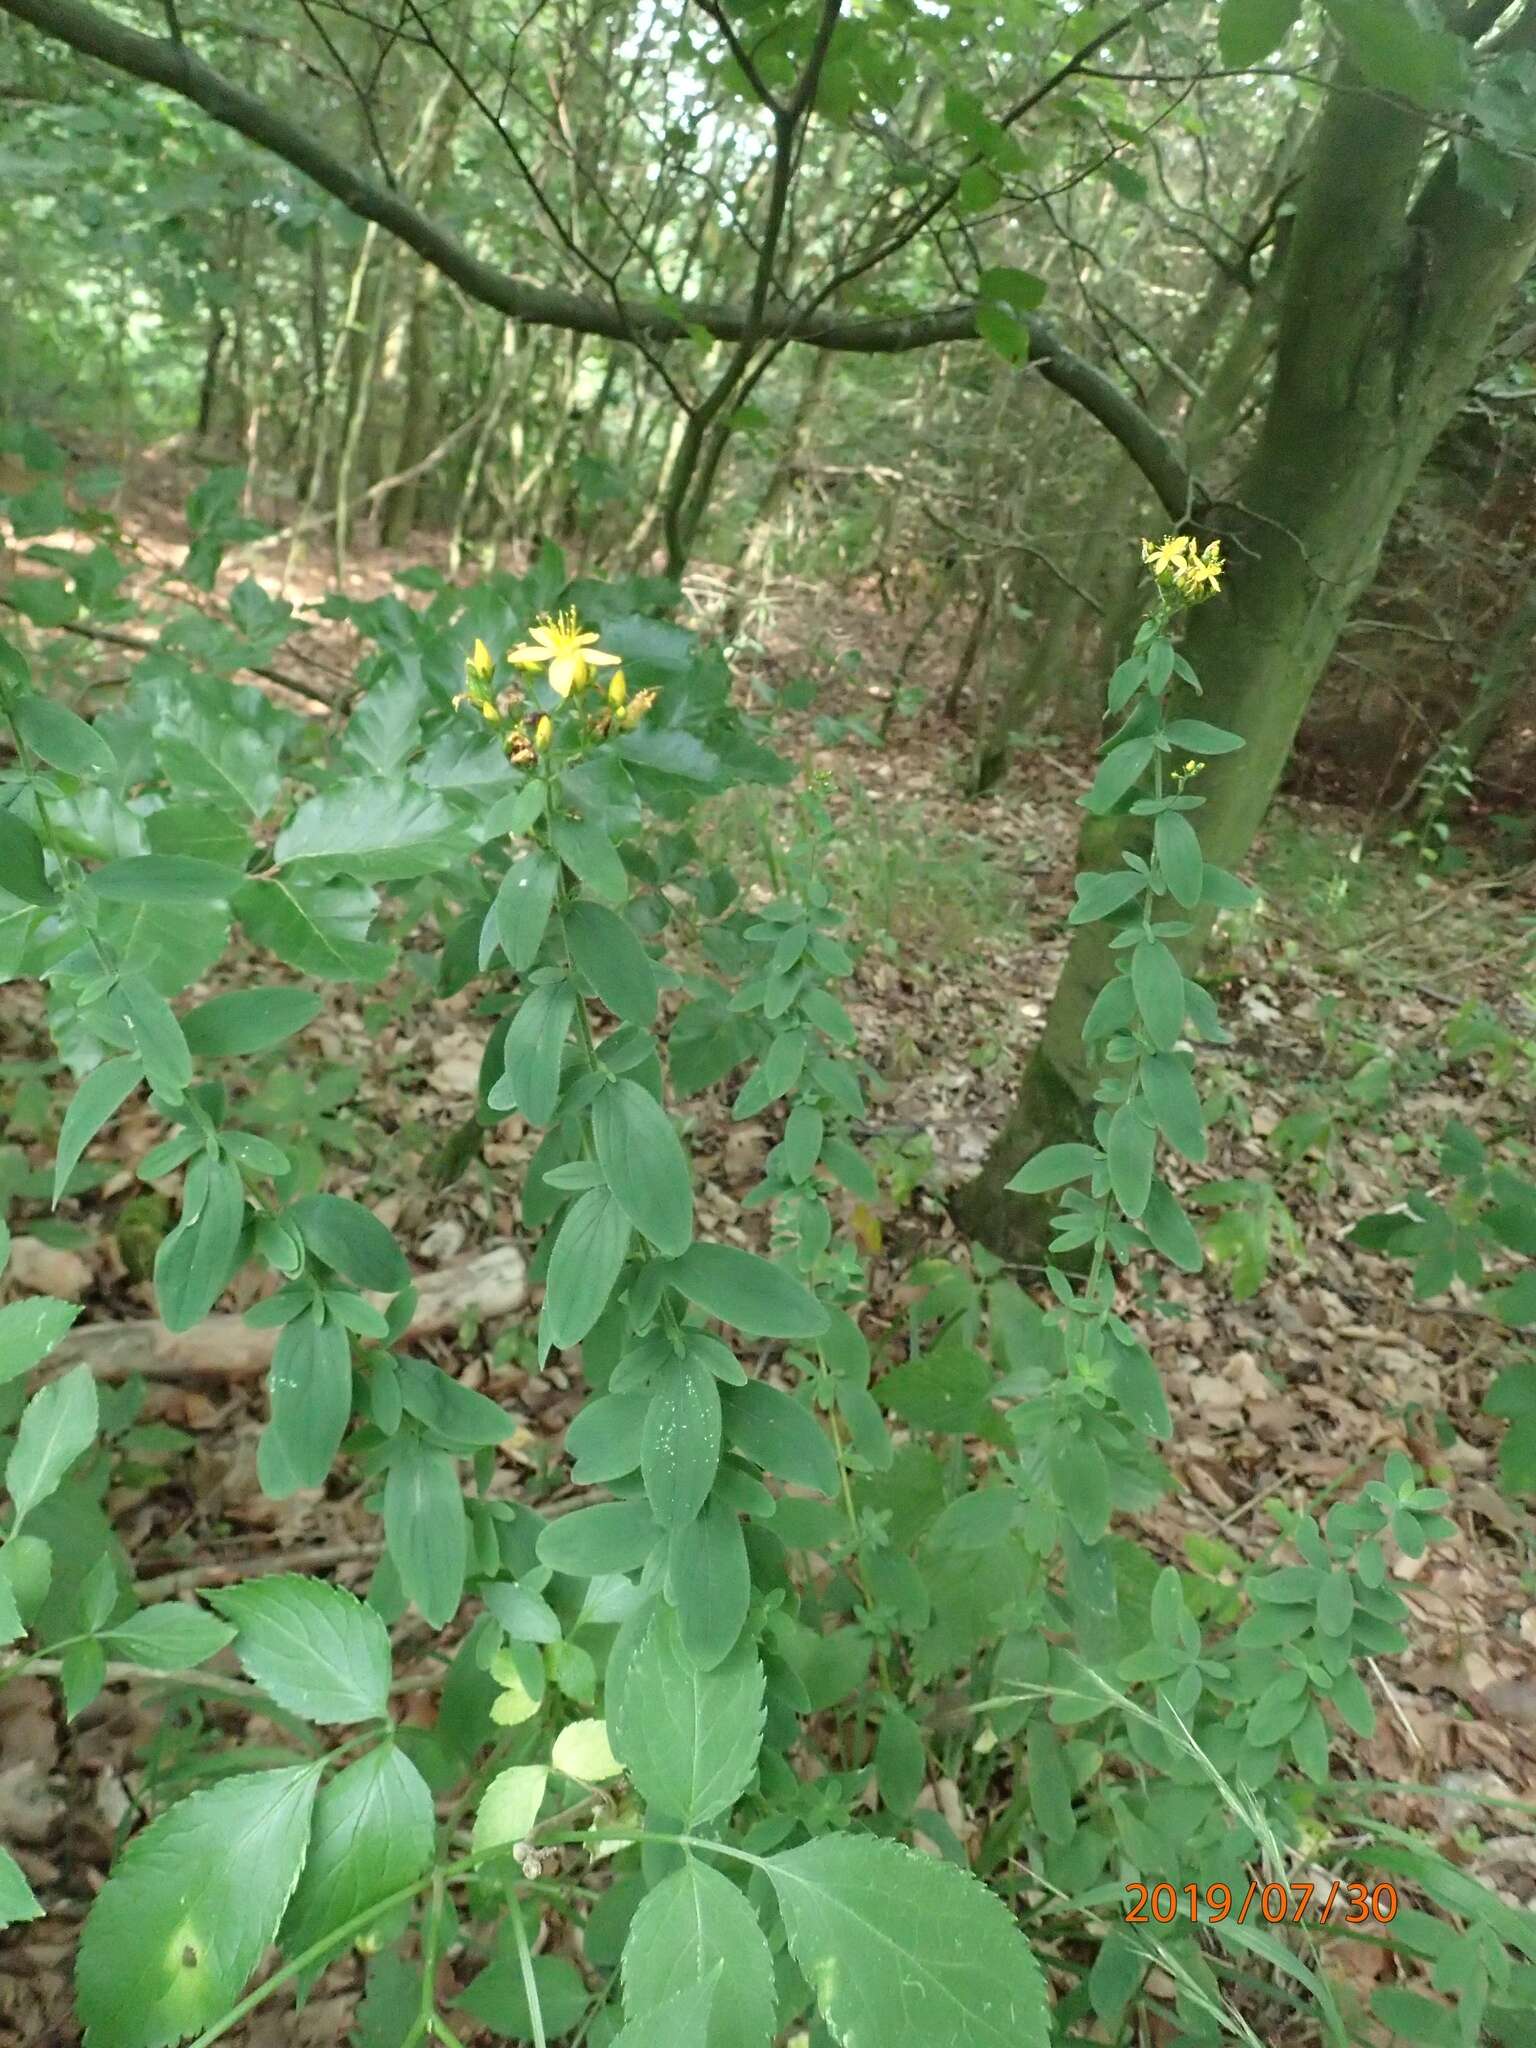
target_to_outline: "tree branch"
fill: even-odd
[[[404,198],[378,184],[325,148],[311,128],[289,119],[228,80],[181,44],[128,29],[80,0],[0,0],[0,10],[93,59],[187,98],[215,120],[287,162],[357,215],[398,238],[475,300],[517,320],[632,344],[640,334],[657,343],[682,338],[696,326],[727,342],[775,338],[853,354],[886,354],[976,338],[975,306],[967,304],[907,316],[841,318],[819,312],[770,314],[756,323],[750,309],[687,304],[676,311],[626,302],[604,303],[565,289],[536,285],[481,260]],[[1032,364],[1042,377],[1076,400],[1124,447],[1170,514],[1184,520],[1207,502],[1205,494],[1155,424],[1112,379],[1067,348],[1046,322],[1027,316]]]

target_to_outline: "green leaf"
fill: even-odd
[[[563,1051],[577,1001],[568,981],[539,984],[522,1002],[507,1031],[503,1048],[504,1076],[490,1091],[488,1099],[491,1109],[499,1111],[515,1106],[530,1125],[546,1126],[554,1116],[559,1099]]]
[[[202,1198],[161,1242],[155,1255],[154,1278],[157,1304],[166,1327],[175,1332],[189,1331],[207,1314],[233,1278],[237,1266],[246,1210],[243,1184],[238,1169],[227,1160],[194,1161],[186,1183],[190,1195],[195,1179]]]
[[[321,1487],[328,1475],[350,1418],[352,1394],[350,1342],[345,1328],[331,1317],[321,1322],[312,1310],[287,1323],[278,1335],[269,1376],[270,1421],[262,1443],[262,1485],[278,1499],[300,1488]]]
[[[1105,1148],[1112,1192],[1126,1216],[1134,1220],[1143,1213],[1149,1196],[1156,1142],[1156,1133],[1139,1113],[1134,1103],[1126,1103],[1117,1108],[1110,1119]]]
[[[730,1989],[715,1998],[706,2033],[698,2038],[710,2048],[765,2048],[777,2031],[773,1959],[756,1912],[738,1887],[702,1858],[691,1857],[647,1894],[631,1924],[622,1959],[624,2006],[630,2023],[620,2041],[640,2024],[659,2024],[665,2014],[675,2017],[679,2001],[718,1982]],[[656,2048],[685,2048],[686,2035],[657,2031],[652,2037]]]
[[[85,780],[100,782],[115,780],[118,765],[110,748],[94,728],[60,703],[32,693],[16,700],[12,708],[15,720],[27,745],[51,766]]]
[[[144,1075],[143,1063],[131,1054],[106,1061],[85,1077],[72,1098],[61,1125],[51,1199],[56,1207],[85,1148],[139,1084]]]
[[[233,910],[252,940],[298,971],[323,980],[369,983],[379,980],[394,962],[393,947],[367,939],[377,905],[372,890],[349,885],[317,886],[288,877],[254,880],[242,886],[233,899]]]
[[[1154,1176],[1143,1212],[1137,1220],[1154,1247],[1183,1271],[1189,1273],[1199,1272],[1204,1264],[1200,1243],[1192,1224],[1168,1184]]]
[[[236,1653],[249,1676],[283,1709],[320,1724],[364,1722],[386,1716],[391,1665],[388,1633],[378,1613],[342,1587],[293,1574],[279,1574],[208,1593],[208,1603],[237,1627]]]
[[[279,987],[241,990],[217,996],[193,1007],[182,1017],[182,1028],[188,1045],[194,1056],[244,1056],[268,1050],[306,1027],[320,1011],[321,999],[311,991]]]
[[[672,1119],[641,1084],[623,1077],[604,1089],[593,1104],[593,1130],[597,1159],[607,1186],[633,1225],[665,1256],[676,1256],[687,1250],[693,1235],[693,1193],[689,1166]]]
[[[80,1314],[80,1305],[38,1296],[0,1306],[0,1386],[28,1371],[53,1349]]]
[[[1155,1049],[1170,1051],[1183,1033],[1186,1009],[1183,976],[1172,950],[1158,940],[1142,940],[1131,952],[1131,981],[1138,1012]]]
[[[556,815],[550,819],[550,838],[553,851],[593,894],[609,904],[621,905],[628,896],[628,880],[622,861],[607,834],[591,820]]]
[[[6,1484],[15,1508],[9,1534],[13,1538],[32,1509],[54,1492],[68,1469],[94,1442],[98,1426],[98,1406],[95,1382],[89,1366],[82,1364],[38,1390],[31,1398],[21,1416],[6,1468]]]
[[[1170,722],[1164,729],[1164,735],[1176,752],[1198,756],[1216,756],[1239,750],[1244,744],[1241,738],[1227,730],[1196,719],[1178,719]]]
[[[222,808],[211,804],[173,802],[150,814],[143,823],[150,848],[157,854],[190,855],[224,870],[243,870],[252,850],[248,828]]]
[[[580,1509],[549,1522],[540,1533],[536,1550],[540,1563],[553,1570],[584,1578],[636,1571],[646,1561],[660,1533],[646,1501],[607,1503]]]
[[[1083,806],[1096,815],[1107,814],[1135,785],[1150,764],[1155,750],[1151,739],[1129,739],[1114,747],[1101,762],[1090,790],[1082,800]]]
[[[433,1627],[443,1627],[459,1608],[467,1562],[467,1531],[456,1460],[448,1453],[429,1446],[412,1431],[402,1432],[392,1443],[384,1493],[384,1521],[387,1549],[406,1595]]]
[[[1156,817],[1154,829],[1154,852],[1163,877],[1176,901],[1186,908],[1193,908],[1200,902],[1203,882],[1204,863],[1198,836],[1185,813],[1167,810]]]
[[[521,1965],[506,1931],[498,1942],[497,1958],[473,1979],[457,2006],[482,2023],[493,2039],[532,2043],[536,2039]],[[591,1995],[572,1961],[563,1956],[533,1956],[532,1977],[546,2041],[569,2041],[591,2002]],[[413,1979],[409,2013],[405,2014],[406,2026],[377,2042],[360,2044],[360,2048],[400,2048],[420,2005],[420,1976]],[[675,2048],[694,2048],[691,2042],[678,2042]]]
[[[554,1769],[588,1784],[602,1783],[621,1774],[622,1766],[614,1755],[609,1741],[606,1722],[602,1718],[587,1717],[568,1723],[556,1736],[551,1752],[551,1762]]]
[[[77,2006],[92,2048],[166,2048],[221,2018],[263,1959],[298,1880],[308,1844],[310,1817],[323,1766],[316,1764],[242,1774],[184,1798],[134,1839],[117,1862],[84,1923],[76,1970]]]
[[[315,1803],[309,1848],[302,1875],[281,1923],[278,1940],[287,1955],[296,1957],[423,1874],[431,1862],[436,1835],[432,1793],[414,1764],[391,1742],[385,1742],[346,1767],[323,1787]]]
[[[1223,0],[1218,25],[1218,46],[1223,62],[1231,67],[1247,67],[1258,63],[1275,52],[1284,42],[1300,12],[1299,0]]]
[[[478,1805],[472,1836],[472,1847],[477,1854],[514,1844],[527,1837],[538,1816],[550,1773],[544,1765],[520,1765],[503,1769],[485,1790]]]
[[[668,1282],[705,1313],[752,1335],[812,1338],[827,1328],[829,1314],[810,1292],[781,1267],[744,1250],[725,1245],[696,1242],[668,1269]]]
[[[1076,1831],[1076,1819],[1073,1809],[1071,1785],[1060,1741],[1046,1719],[1038,1715],[1031,1720],[1027,1740],[1027,1770],[1030,1799],[1036,1821],[1048,1841],[1060,1845],[1070,1842]]]
[[[924,2048],[1046,2048],[1050,2035],[1043,1977],[1011,1913],[992,1892],[953,1865],[869,1836],[829,1835],[764,1862],[778,1899],[791,1952],[815,1992],[822,2015],[841,2048],[886,2048],[886,2044],[922,2043]]]
[[[1325,13],[1338,31],[1368,84],[1432,108],[1448,101],[1464,83],[1467,67],[1466,46],[1448,30],[1421,23],[1401,0],[1325,0]]]
[[[192,1059],[179,1022],[169,1003],[143,974],[132,972],[124,974],[117,988],[143,1069],[153,1090],[172,1103],[180,1101],[193,1076]]]
[[[192,1668],[216,1654],[233,1639],[234,1631],[199,1608],[176,1600],[145,1608],[104,1632],[102,1642],[108,1654],[155,1670],[176,1671]]]
[[[1102,1156],[1097,1147],[1079,1142],[1050,1145],[1034,1155],[1006,1184],[1008,1191],[1029,1194],[1049,1191],[1073,1181],[1089,1177],[1100,1163]]]
[[[712,2029],[712,2018],[718,2003],[729,2002],[717,1999],[721,1974],[718,1965],[705,1979],[684,1989],[661,2005],[626,2023],[614,2037],[610,2048],[713,2048],[717,2038]]]
[[[731,1810],[755,1775],[764,1726],[765,1674],[751,1639],[741,1638],[721,1662],[702,1670],[684,1650],[676,1612],[659,1603],[634,1651],[625,1661],[608,1712],[613,1747],[648,1806],[691,1829]]]
[[[701,1510],[710,1492],[719,1464],[722,1430],[720,1388],[706,1364],[690,1352],[663,1366],[647,1406],[641,1445],[641,1467],[647,1496],[657,1523],[667,1529],[691,1522]]]
[[[188,855],[151,853],[112,860],[91,872],[90,884],[98,899],[107,902],[177,906],[201,905],[210,901],[227,901],[246,879],[241,871]]]
[[[502,880],[493,905],[494,926],[505,956],[513,972],[525,973],[537,956],[549,920],[559,876],[559,864],[549,853],[537,848],[524,853],[511,864]]]
[[[1004,361],[1015,365],[1028,360],[1030,346],[1029,328],[1004,306],[984,300],[977,305],[974,318],[978,337]]]
[[[41,1918],[44,1912],[22,1870],[8,1850],[0,1844],[0,1930],[16,1924]]]
[[[926,1781],[927,1757],[919,1728],[909,1715],[893,1706],[884,1711],[875,1747],[874,1762],[882,1802],[891,1812],[904,1816],[911,1813]]]
[[[349,1198],[328,1194],[312,1194],[293,1204],[287,1213],[311,1253],[367,1291],[395,1294],[410,1283],[410,1268],[389,1229],[371,1211]]]
[[[1198,1164],[1207,1157],[1207,1135],[1199,1097],[1193,1080],[1188,1059],[1176,1053],[1162,1052],[1145,1057],[1138,1068],[1145,1102],[1164,1138],[1187,1159]]]
[[[540,1325],[540,1349],[564,1349],[584,1339],[602,1314],[624,1265],[631,1238],[630,1220],[606,1188],[594,1188],[581,1195],[563,1220],[549,1264]]]
[[[982,270],[978,282],[983,297],[999,302],[1018,314],[1024,314],[1037,309],[1047,296],[1046,280],[1014,266],[993,266]]]
[[[571,905],[564,915],[565,936],[572,963],[613,1015],[647,1029],[654,1020],[657,998],[655,973],[650,959],[627,920],[602,905],[583,899]]]
[[[759,1380],[727,1391],[724,1398],[726,1430],[732,1448],[774,1476],[829,1496],[836,1496],[841,1485],[840,1468],[830,1438],[807,1407],[787,1393]]]
[[[745,1624],[751,1593],[749,1564],[739,1519],[734,1509],[716,1495],[694,1521],[672,1531],[668,1553],[668,1590],[678,1614],[681,1645],[690,1659],[700,1668],[708,1671],[723,1661],[735,1646]]]
[[[46,876],[43,847],[32,827],[11,810],[0,807],[0,889],[23,902],[39,906],[51,905],[55,898],[55,891]]]
[[[443,797],[399,778],[364,778],[306,800],[276,838],[273,857],[277,867],[306,869],[325,876],[340,874],[360,882],[386,882],[411,878],[452,864],[470,852],[474,835]]]

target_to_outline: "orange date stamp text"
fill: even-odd
[[[1170,1923],[1180,1918],[1216,1924],[1233,1917],[1240,1925],[1251,1917],[1273,1924],[1329,1921],[1337,1904],[1343,1907],[1341,1918],[1348,1925],[1391,1922],[1398,1909],[1398,1894],[1392,1883],[1366,1884],[1335,1879],[1331,1884],[1260,1882],[1253,1878],[1241,1898],[1224,1881],[1207,1885],[1131,1882],[1124,1887],[1129,1896],[1125,1915],[1130,1924]]]

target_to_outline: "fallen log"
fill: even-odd
[[[87,1324],[72,1329],[48,1357],[47,1366],[54,1371],[85,1362],[100,1379],[121,1379],[136,1373],[150,1379],[232,1379],[259,1375],[269,1366],[278,1331],[249,1328],[239,1315],[217,1313],[185,1332],[173,1333],[155,1319]],[[417,1276],[418,1302],[408,1333],[413,1338],[454,1329],[469,1314],[489,1321],[515,1313],[527,1303],[527,1263],[518,1247],[504,1242],[468,1260]]]

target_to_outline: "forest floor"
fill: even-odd
[[[1146,1324],[1175,1413],[1171,1492],[1139,1532],[1164,1560],[1186,1563],[1192,1540],[1253,1556],[1275,1538],[1269,1508],[1371,1477],[1388,1451],[1406,1446],[1451,1490],[1455,1539],[1394,1569],[1416,1624],[1411,1652],[1376,1669],[1378,1733],[1343,1753],[1359,1776],[1409,1785],[1392,1810],[1519,1901],[1536,1895],[1536,1813],[1479,1801],[1536,1799],[1536,1559],[1529,1516],[1497,1490],[1497,1428],[1479,1410],[1509,1337],[1464,1294],[1415,1304],[1406,1265],[1365,1256],[1343,1241],[1353,1221],[1436,1179],[1435,1141],[1449,1116],[1494,1141],[1528,1143],[1536,1013],[1517,991],[1534,896],[1478,866],[1420,888],[1403,853],[1365,846],[1357,819],[1287,803],[1274,816],[1254,870],[1261,906],[1228,921],[1211,972],[1232,1043],[1209,1060],[1226,1107],[1208,1174],[1272,1179],[1275,1193],[1225,1230],[1220,1262],[1165,1289],[1173,1313]],[[885,1198],[847,1218],[871,1260],[870,1329],[897,1320],[916,1257],[965,1255],[943,1208],[943,1187],[972,1170],[1003,1115],[1064,951],[1084,750],[1043,743],[982,803],[956,794],[962,740],[931,713],[895,721],[889,746],[876,740],[885,684],[911,631],[864,590],[836,596],[785,586],[737,668],[762,708],[787,682],[816,684],[805,708],[773,713],[783,746],[820,782],[838,824],[827,861],[850,898],[861,952],[850,1006],[882,1086],[869,1135]],[[442,1005],[404,976],[379,991],[333,987],[303,1046],[310,1134],[326,1144],[332,1183],[381,1210],[448,1311],[420,1341],[443,1366],[505,1401],[526,1424],[504,1449],[503,1485],[547,1498],[575,1395],[563,1370],[531,1375],[531,1309],[495,1314],[523,1292],[515,1189],[535,1138],[513,1117],[491,1134],[483,1161],[445,1191],[427,1184],[426,1160],[471,1110],[482,1032],[466,995]],[[151,1357],[135,1452],[107,1504],[139,1575],[157,1595],[293,1565],[365,1586],[378,1527],[344,1470],[322,1491],[271,1503],[255,1486],[262,1381],[235,1349],[219,1355]],[[23,1679],[0,1690],[0,1825],[53,1911],[11,1940],[0,1969],[0,2042],[72,2044],[68,1973],[74,1930],[149,1775],[172,1779],[193,1752],[189,1723],[167,1738],[159,1688],[117,1683],[67,1728],[47,1681]],[[139,1191],[132,1165],[161,1134],[142,1106],[93,1152],[101,1184],[64,1207],[62,1235],[24,1195],[11,1209],[18,1245],[7,1284],[81,1301],[84,1328],[152,1317],[121,1209]],[[753,1241],[760,1225],[739,1206],[775,1136],[766,1121],[734,1123],[720,1088],[689,1105],[703,1231]],[[8,1123],[0,1144],[8,1188],[46,1156],[61,1093],[33,1000],[9,999],[0,1028]],[[230,2040],[261,2048],[343,2040],[354,2009],[355,1965],[330,1971],[303,2015],[258,2015]],[[760,881],[760,835],[780,831],[792,793],[742,793],[720,805],[708,829]],[[386,587],[396,559],[357,561],[357,592]],[[502,1295],[466,1306],[461,1285],[491,1270]],[[330,627],[314,657],[344,673],[344,634]],[[1363,1993],[1383,1952],[1347,1945]],[[944,1809],[962,1836],[978,1819]],[[293,1085],[274,1069],[264,1097]]]

